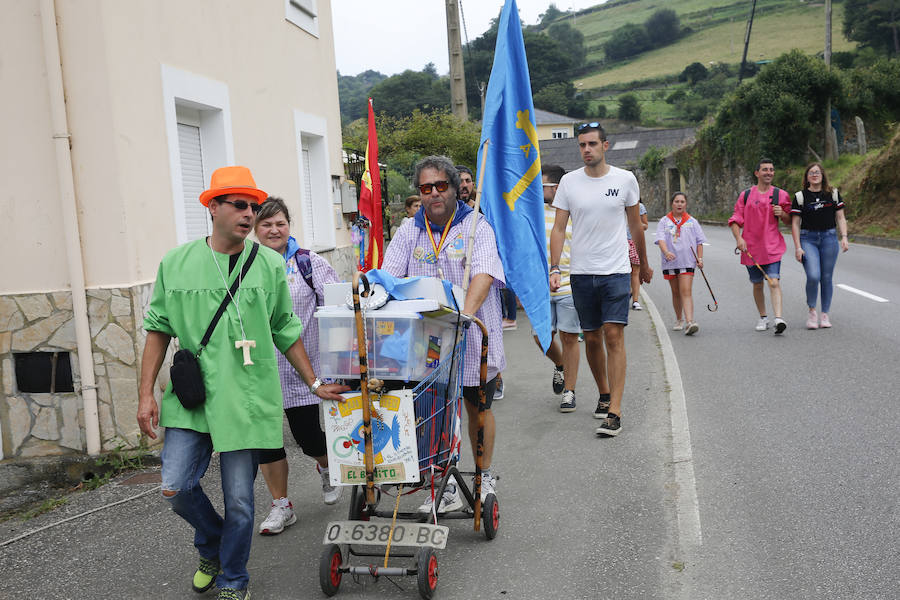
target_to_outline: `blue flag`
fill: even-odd
[[[494,229],[508,285],[518,296],[545,352],[549,346],[551,337],[550,314],[550,299],[540,158],[529,74],[520,22],[515,0],[507,0],[501,12],[493,65],[486,95],[478,162],[481,166],[485,143],[489,141],[481,191],[481,205],[487,219]]]

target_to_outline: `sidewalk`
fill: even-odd
[[[674,503],[671,433],[667,386],[658,342],[649,311],[631,312],[626,334],[628,369],[621,435],[610,440],[594,436],[596,391],[583,351],[577,388],[578,407],[573,414],[558,413],[559,397],[551,393],[552,364],[534,346],[525,314],[520,312],[518,329],[504,334],[508,361],[505,398],[494,405],[499,430],[493,470],[501,477],[498,488],[502,519],[497,539],[488,541],[465,520],[449,521],[450,539],[446,549],[438,552],[440,570],[437,598],[670,598],[677,595],[679,554]],[[153,468],[148,482],[125,486],[123,479],[94,491],[71,495],[65,504],[30,521],[10,520],[0,526],[0,598],[214,598],[212,592],[198,597],[188,586],[196,561],[188,526],[161,500]],[[249,566],[253,598],[319,598],[318,568],[326,522],[346,519],[349,493],[335,506],[324,506],[313,462],[289,442],[290,493],[300,521],[275,537],[254,536]],[[384,579],[362,586],[345,575],[338,598],[418,598],[414,576],[395,580],[403,590]],[[221,507],[217,462],[214,458],[204,486],[214,503]],[[265,517],[270,502],[261,476],[256,484],[257,524]],[[462,468],[472,469],[471,453],[464,445]],[[418,492],[407,503],[417,505],[425,497]],[[43,528],[36,533],[8,544],[10,539]]]

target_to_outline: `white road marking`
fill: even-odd
[[[849,292],[854,293],[876,302],[885,303],[889,302],[889,300],[885,298],[866,292],[845,284],[837,284],[837,287]]]
[[[691,440],[683,385],[677,360],[665,323],[649,294],[642,290],[641,295],[653,321],[662,350],[667,381],[670,388],[669,396],[673,447],[673,462],[675,478],[675,499],[679,538],[679,549],[685,554],[684,559],[689,560],[702,544],[702,534],[698,499],[693,464]]]

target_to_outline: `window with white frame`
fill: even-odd
[[[304,241],[301,245],[316,250],[333,249],[336,244],[334,220],[334,211],[332,205],[332,187],[327,138],[327,123],[324,117],[295,111],[295,137],[297,141],[298,161],[298,172],[301,195],[301,223]]]
[[[168,142],[176,237],[179,244],[208,235],[210,228],[207,211],[199,202],[199,195],[207,186],[211,174],[215,169],[234,163],[230,111],[227,85],[163,64],[162,73],[165,124]]]
[[[318,37],[318,19],[317,0],[285,0],[285,14],[288,21],[314,36]]]
[[[553,139],[561,139],[569,137],[569,130],[564,128],[562,129],[553,129],[551,133]]]

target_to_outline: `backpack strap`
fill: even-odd
[[[746,206],[747,200],[751,191],[749,187],[743,191],[741,195],[742,203],[743,206]]]
[[[797,191],[795,195],[795,198],[797,202],[798,206],[802,208],[804,201],[804,196],[802,191]]]
[[[838,189],[836,188],[832,188],[832,197],[834,202],[836,206],[839,204],[839,198]]]
[[[773,186],[773,189],[771,199],[771,203],[773,206],[779,204],[780,194],[781,190],[778,188]]]
[[[307,284],[314,292],[315,290],[312,277],[312,269],[310,255],[310,250],[301,248],[295,253],[294,258],[300,273]]]

